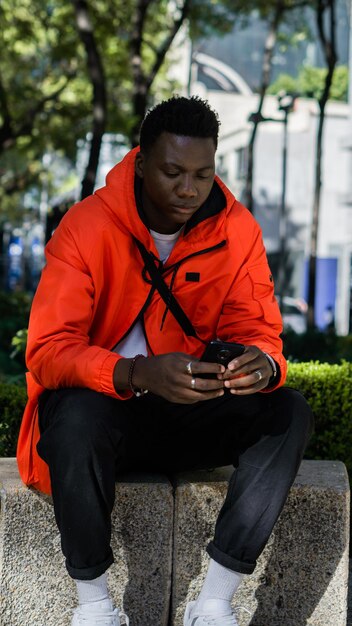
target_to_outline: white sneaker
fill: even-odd
[[[193,614],[192,612],[196,604],[196,601],[190,601],[187,605],[184,617],[184,626],[239,626],[235,616],[234,610],[235,611],[242,609],[248,613],[251,613],[243,607],[239,607],[232,610],[230,614],[200,614],[201,613]]]
[[[129,626],[129,620],[128,616],[117,609],[117,608],[99,612],[92,613],[84,611],[79,607],[74,610],[72,622],[71,626],[124,626],[122,625]],[[121,617],[125,620],[123,622],[119,621]],[[99,604],[97,606],[98,609]]]

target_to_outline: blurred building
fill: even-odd
[[[222,38],[217,37],[191,46],[184,31],[182,46],[178,48],[179,62],[174,64],[173,73],[184,86],[184,92],[207,98],[219,114],[221,123],[217,161],[217,172],[242,201],[247,169],[247,148],[252,127],[248,117],[257,110],[258,96],[254,92],[259,87],[266,28],[254,14],[246,27],[235,27],[231,33]],[[324,131],[322,184],[318,247],[316,305],[316,323],[321,329],[329,327],[332,317],[338,334],[352,333],[352,94],[351,79],[350,84],[350,103],[328,101]],[[319,113],[317,102],[312,99],[299,98],[288,117],[285,210],[286,249],[288,257],[285,280],[285,294],[289,297],[307,299],[307,273],[314,188],[316,136]],[[280,211],[282,207],[284,119],[277,97],[266,95],[263,113],[264,118],[277,119],[259,124],[255,146],[253,195],[255,215],[262,227],[270,263],[275,274],[280,262]],[[282,72],[296,75],[301,64],[323,65],[319,44],[315,41],[305,40],[300,46],[280,52],[280,46],[273,60],[272,79]],[[337,33],[339,64],[348,64],[349,44],[349,5],[342,0],[338,1]]]
[[[329,102],[327,106],[324,139],[322,184],[318,246],[316,321],[320,328],[326,327],[326,310],[332,308],[335,312],[336,329],[343,335],[349,332],[350,316],[350,285],[352,254],[351,152],[346,148],[345,139],[349,134],[351,126],[350,109],[346,103]],[[286,295],[307,298],[307,260],[309,256],[309,243],[313,204],[316,132],[319,114],[316,101],[298,98],[294,111],[289,115],[288,128],[286,201],[286,248],[289,258],[286,280]],[[278,266],[280,251],[280,222],[283,156],[283,123],[266,122],[259,125],[255,149],[253,194],[254,198],[254,213],[262,227],[264,238],[270,261],[273,267]],[[238,197],[242,199],[246,173],[247,147],[251,126],[248,122],[249,115],[256,110],[257,96],[245,96],[209,91],[206,96],[219,114],[222,122],[218,153],[218,172]],[[264,117],[281,119],[283,115],[278,110],[277,98],[270,96],[265,99]]]
[[[205,53],[218,61],[223,62],[239,74],[253,91],[258,91],[261,80],[262,57],[267,31],[267,23],[259,18],[254,11],[245,21],[237,20],[231,32],[221,37],[217,36],[197,41],[193,46],[193,53]],[[316,24],[311,10],[300,8],[295,12],[290,10],[288,23],[280,28],[280,32],[286,35],[286,42],[282,36],[280,42],[276,45],[272,63],[271,80],[275,81],[279,74],[286,73],[292,76],[297,76],[300,67],[305,64],[321,67],[325,65],[320,45],[318,39]],[[336,43],[339,65],[348,63],[349,53],[350,0],[336,0]],[[199,79],[210,89],[219,89],[207,67],[200,70]],[[306,28],[306,37],[302,31],[298,38],[294,37],[294,43],[290,44],[290,38],[298,25]]]

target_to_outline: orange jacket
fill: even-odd
[[[27,354],[27,376],[28,398],[19,436],[17,455],[20,474],[24,482],[50,494],[50,484],[48,468],[35,449],[39,438],[37,403],[42,390],[63,387],[86,387],[122,400],[132,397],[128,390],[120,396],[113,387],[113,370],[120,356],[111,350],[126,335],[146,303],[151,287],[143,277],[143,263],[132,236],[138,238],[151,253],[158,256],[153,239],[140,217],[136,206],[134,190],[134,172],[135,148],[107,176],[106,186],[72,207],[62,220],[46,248],[46,264],[33,302],[29,327]],[[165,264],[164,278],[167,283],[173,279],[172,291],[204,342],[215,338],[255,345],[272,356],[280,366],[281,374],[279,385],[285,383],[286,365],[279,336],[282,330],[281,316],[274,295],[274,288],[264,249],[260,227],[246,208],[240,204],[217,176],[216,182],[224,195],[224,207],[214,211],[211,206],[193,228],[185,228]],[[162,326],[165,304],[156,291],[144,313],[144,322],[150,350],[154,355],[177,350],[199,358],[205,348],[201,340],[185,335],[169,310]]]

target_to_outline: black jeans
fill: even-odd
[[[133,470],[161,471],[170,474],[179,470],[212,468],[232,464],[236,468],[230,481],[227,495],[216,522],[214,538],[207,547],[208,554],[217,562],[237,572],[251,573],[281,511],[297,471],[312,429],[312,414],[303,396],[293,389],[283,388],[268,394],[259,393],[244,397],[234,396],[228,392],[221,398],[190,405],[171,403],[151,393],[123,402],[88,389],[74,388],[44,392],[40,399],[39,408],[41,436],[38,446],[39,455],[49,464],[52,485],[54,508],[68,571],[72,577],[83,580],[92,579],[102,574],[114,562],[110,545],[111,525],[110,518],[115,496],[115,482],[119,472]]]

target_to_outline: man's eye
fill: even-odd
[[[210,175],[209,174],[203,175],[205,174],[198,174],[198,178],[202,180],[206,180],[210,178]]]
[[[168,171],[164,172],[167,177],[174,178],[178,176],[180,174],[177,172],[166,172]]]

